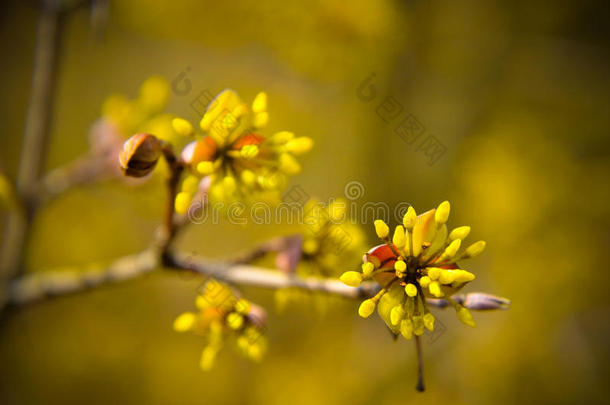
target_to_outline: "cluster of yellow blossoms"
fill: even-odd
[[[317,200],[313,199],[306,203],[304,208],[303,229],[302,233],[303,237],[303,259],[305,263],[311,263],[311,270],[305,275],[315,275],[323,277],[335,277],[339,276],[338,269],[362,250],[364,235],[359,226],[345,221],[347,213],[347,203],[341,199],[335,200],[326,206]]]
[[[102,108],[102,117],[106,123],[114,125],[123,138],[139,132],[152,133],[158,138],[176,145],[178,140],[171,126],[173,115],[162,112],[167,105],[170,94],[170,85],[164,78],[157,76],[151,76],[143,82],[138,91],[138,96],[131,99],[123,94],[116,93],[109,96],[104,102]]]
[[[267,95],[262,92],[256,96],[251,106],[244,103],[233,90],[224,90],[209,105],[199,125],[204,134],[197,134],[192,124],[185,119],[175,118],[172,122],[173,128],[179,134],[198,138],[182,149],[181,162],[188,168],[190,175],[185,177],[180,190],[175,200],[175,208],[178,213],[186,213],[198,188],[200,179],[209,178],[209,197],[211,202],[250,201],[254,199],[261,201],[277,199],[278,190],[285,185],[287,176],[300,172],[300,166],[295,156],[308,152],[314,144],[309,137],[296,137],[292,132],[282,131],[267,137],[259,133],[267,124],[269,117],[267,110]]]
[[[206,338],[207,344],[202,353],[200,367],[206,371],[212,368],[217,354],[227,338],[234,335],[237,351],[250,360],[261,361],[267,349],[267,339],[264,333],[266,321],[266,314],[262,308],[238,296],[231,288],[224,284],[212,279],[202,287],[202,292],[196,297],[196,305],[198,312],[186,312],[177,317],[174,323],[174,330],[181,332],[191,331]]]
[[[362,271],[346,271],[340,278],[345,284],[356,287],[365,279],[373,279],[381,286],[381,290],[373,297],[362,302],[359,308],[360,317],[369,317],[377,307],[378,313],[392,331],[409,339],[414,335],[421,336],[427,328],[431,332],[434,328],[435,318],[428,308],[425,299],[436,299],[444,297],[455,308],[458,319],[469,326],[474,326],[474,320],[468,310],[450,297],[476,277],[471,273],[458,267],[457,261],[478,256],[485,249],[485,241],[479,241],[460,251],[462,241],[469,235],[470,227],[464,225],[449,232],[446,225],[450,210],[450,203],[446,200],[436,208],[418,216],[410,206],[403,219],[403,225],[396,226],[394,233],[390,237],[390,228],[381,220],[375,221],[376,234],[383,240],[384,244],[374,247],[363,256]]]
[[[359,253],[364,249],[364,234],[358,225],[346,221],[347,213],[347,202],[341,199],[335,200],[326,205],[315,199],[310,199],[303,207],[303,217],[300,234],[301,242],[300,258],[294,262],[298,264],[294,270],[298,276],[305,277],[336,278],[341,274],[341,268],[358,260]],[[315,293],[295,288],[277,289],[275,295],[277,308],[282,311],[288,304],[302,302],[308,305],[313,304],[320,313],[324,313],[336,298],[324,293]],[[281,263],[277,263],[279,269],[286,270]],[[308,298],[314,298],[313,302]]]

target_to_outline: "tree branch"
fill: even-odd
[[[107,284],[131,280],[159,268],[159,262],[157,254],[151,250],[147,250],[138,254],[122,257],[104,267],[89,266],[84,269],[53,271],[37,271],[12,280],[8,288],[8,304],[14,306],[20,306],[49,298],[73,294],[100,287]]]
[[[20,306],[44,299],[78,293],[109,284],[130,280],[151,272],[161,267],[168,271],[188,271],[204,277],[211,277],[230,284],[244,286],[252,286],[270,289],[296,288],[341,296],[356,299],[368,298],[377,293],[379,286],[372,282],[366,282],[356,288],[350,287],[335,279],[305,278],[285,274],[277,270],[248,265],[212,260],[194,256],[185,253],[167,254],[161,262],[156,251],[148,250],[141,253],[120,258],[104,268],[91,268],[78,271],[40,271],[16,279],[9,286],[8,303],[14,306]],[[452,298],[468,308],[477,310],[506,308],[509,302],[502,298],[483,293],[458,294]],[[427,299],[428,305],[444,309],[450,304],[444,299]],[[492,301],[504,303],[493,308],[481,306],[483,296],[487,302]]]
[[[28,107],[16,186],[16,191],[19,199],[27,202],[34,193],[41,167],[43,163],[43,156],[50,125],[52,104],[61,27],[61,12],[55,7],[48,5],[41,10],[37,32],[31,93]],[[34,210],[30,203],[20,210],[14,210],[10,212],[7,221],[0,258],[0,282],[8,280],[14,275],[23,270],[23,252],[28,233],[28,229]]]

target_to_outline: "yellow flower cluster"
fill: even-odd
[[[346,221],[347,213],[347,202],[341,199],[334,200],[329,204],[325,204],[315,199],[311,199],[305,205],[303,211],[303,222],[300,233],[303,239],[302,246],[302,256],[296,269],[296,273],[302,277],[337,278],[340,274],[341,268],[351,264],[364,248],[364,236],[360,227]],[[278,289],[275,293],[277,308],[282,311],[289,304],[301,302],[308,305],[312,304],[322,314],[332,303],[334,298],[325,294],[316,294],[298,289]],[[313,302],[308,298],[314,298]]]
[[[252,361],[261,361],[267,348],[267,341],[264,331],[266,316],[263,309],[240,297],[226,285],[215,280],[210,280],[204,286],[201,293],[196,297],[196,306],[199,312],[185,312],[176,318],[173,325],[174,329],[179,332],[191,331],[206,338],[207,344],[202,353],[200,367],[206,371],[212,368],[217,354],[227,338],[234,335],[237,351]]]
[[[435,317],[428,309],[426,299],[446,298],[455,308],[458,319],[469,326],[474,326],[474,321],[469,311],[450,297],[475,278],[474,274],[460,268],[457,261],[475,257],[485,249],[485,241],[476,242],[465,249],[461,249],[463,240],[468,236],[471,227],[461,226],[448,232],[446,224],[449,217],[450,207],[449,201],[445,201],[436,208],[418,216],[410,206],[403,219],[403,224],[396,227],[392,235],[387,224],[381,220],[375,221],[375,229],[378,236],[385,243],[373,248],[365,254],[361,271],[348,271],[341,276],[341,280],[348,285],[356,287],[365,279],[373,279],[381,286],[381,290],[373,297],[362,302],[358,313],[365,318],[371,315],[376,307],[380,316],[394,333],[399,333],[409,340],[414,335],[422,335],[425,329],[434,330]]]
[[[199,125],[203,134],[197,134],[193,125],[185,119],[175,118],[172,122],[174,130],[179,134],[197,138],[183,149],[181,160],[189,170],[192,176],[187,177],[176,199],[175,207],[177,212],[184,213],[188,210],[194,195],[193,186],[197,180],[209,176],[210,180],[209,197],[212,202],[248,201],[256,195],[257,200],[277,200],[277,192],[285,185],[287,176],[297,174],[301,168],[295,157],[309,151],[313,145],[313,141],[307,137],[296,137],[292,132],[282,131],[269,136],[261,134],[269,119],[267,108],[267,95],[262,92],[257,95],[250,107],[244,103],[233,90],[224,90],[209,105]]]
[[[317,275],[323,277],[337,277],[339,273],[338,269],[352,258],[355,253],[362,250],[364,239],[363,233],[359,226],[346,221],[347,209],[347,202],[341,199],[337,199],[326,206],[313,198],[305,204],[302,229],[303,241],[303,261],[313,263],[311,272],[306,275]]]
[[[152,76],[145,80],[140,87],[136,98],[131,99],[122,94],[113,94],[104,101],[102,108],[102,118],[114,125],[124,137],[130,136],[135,133],[153,133],[158,138],[173,144],[177,144],[180,140],[172,129],[171,124],[173,115],[161,113],[166,106],[170,95],[170,86],[166,79],[159,76]]]

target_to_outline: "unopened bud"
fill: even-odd
[[[449,201],[443,201],[437,208],[435,214],[435,222],[438,224],[443,224],[447,222],[449,216],[450,210],[450,205]]]
[[[368,318],[374,311],[376,306],[376,304],[373,300],[369,299],[365,299],[361,304],[358,311],[359,315],[364,318]]]
[[[362,280],[362,276],[361,273],[354,271],[347,271],[340,276],[340,281],[349,286],[353,287],[357,287],[361,284]]]
[[[137,177],[143,177],[150,173],[154,168],[162,153],[163,147],[163,142],[151,134],[139,133],[129,138],[123,145],[123,149],[120,153],[119,158],[119,163],[121,168],[126,176]]]
[[[382,220],[375,220],[374,223],[375,228],[377,236],[382,239],[387,237],[389,233],[389,228],[387,224]]]

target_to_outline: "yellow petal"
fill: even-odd
[[[412,232],[413,242],[413,252],[411,252],[411,256],[417,256],[422,252],[422,243],[430,243],[433,239],[436,233],[436,225],[434,221],[435,215],[435,210],[431,210],[418,216]]]

